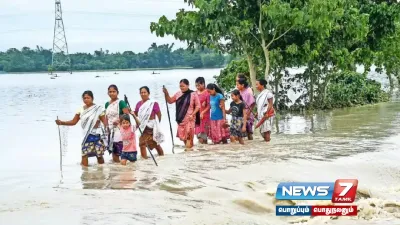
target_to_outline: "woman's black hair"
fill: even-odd
[[[180,80],[180,83],[184,83],[185,85],[189,85],[189,81],[187,79],[184,79]]]
[[[205,80],[204,77],[199,77],[195,80],[195,84],[196,83],[204,85],[205,84]]]
[[[245,75],[246,74],[240,73],[236,76],[240,79],[247,79]]]
[[[116,90],[117,94],[119,94],[119,92],[118,88],[115,84],[111,84],[108,88],[109,91],[111,87],[112,88]]]
[[[89,90],[85,91],[84,91],[82,95],[82,97],[83,99],[85,95],[87,95],[91,97],[93,99],[94,99],[93,92]]]
[[[260,85],[264,86],[264,88],[266,88],[267,82],[265,79],[260,79],[256,80],[260,83]]]
[[[213,83],[211,83],[207,85],[207,89],[211,90],[215,90],[216,92],[221,94],[224,95],[223,91],[215,84]]]
[[[239,96],[240,100],[243,101],[243,99],[241,95],[239,90],[235,89],[236,90],[232,91],[232,94],[236,96]]]
[[[123,123],[121,122],[125,120],[128,121],[130,123],[131,123],[129,114],[124,114],[120,116],[120,122]]]
[[[244,85],[245,88],[248,88],[249,84],[248,85],[247,79],[243,78],[239,78],[238,83],[242,85]]]
[[[142,89],[145,89],[150,95],[150,90],[147,86],[143,86],[139,88],[139,91],[140,93]]]

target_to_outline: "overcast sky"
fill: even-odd
[[[61,0],[62,6],[65,29],[70,53],[81,52],[92,52],[101,48],[109,50],[112,52],[130,50],[136,52],[144,52],[154,41],[158,44],[170,43],[175,42],[178,47],[186,47],[185,43],[181,43],[177,41],[172,37],[157,38],[155,34],[151,34],[149,27],[151,22],[156,22],[160,16],[165,15],[169,18],[174,18],[177,11],[182,8],[191,9],[181,0]],[[54,21],[54,0],[0,0],[0,51],[4,51],[10,48],[21,48],[25,46],[33,48],[38,45],[48,49],[52,48]]]

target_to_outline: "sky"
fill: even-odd
[[[96,50],[103,49],[112,52],[122,52],[128,50],[136,52],[142,52],[147,50],[153,42],[158,44],[175,43],[175,47],[186,47],[185,43],[177,41],[171,36],[160,38],[150,32],[150,22],[156,22],[163,15],[170,19],[174,18],[176,13],[182,8],[187,9],[192,9],[182,0],[61,0],[63,14],[63,18],[69,50],[70,53],[81,52],[87,52],[92,53]],[[24,46],[34,48],[38,45],[51,50],[53,43],[53,35],[55,12],[55,0],[0,0],[0,51],[5,51],[10,48],[16,48],[20,49]]]

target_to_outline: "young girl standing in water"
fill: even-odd
[[[211,116],[210,127],[211,132],[210,133],[210,137],[214,144],[218,144],[222,142],[222,143],[226,144],[230,136],[229,131],[227,126],[225,106],[225,102],[222,90],[215,84],[208,84],[207,89],[210,95]]]
[[[136,139],[135,132],[140,123],[137,117],[133,114],[132,114],[136,122],[136,125],[131,124],[130,117],[130,115],[126,114],[125,114],[121,116],[120,129],[121,137],[123,144],[121,156],[121,163],[122,165],[126,165],[127,161],[133,162],[137,161],[137,156]]]
[[[227,114],[231,114],[232,116],[231,124],[230,129],[230,133],[231,143],[235,143],[237,139],[238,140],[240,144],[244,144],[243,137],[247,137],[246,131],[247,113],[246,106],[244,103],[239,91],[238,90],[234,90],[231,95],[232,101],[230,105],[230,109],[226,111]]]
[[[195,132],[200,143],[203,144],[207,144],[208,134],[209,136],[210,120],[210,95],[207,90],[205,86],[205,79],[202,77],[198,77],[196,80],[197,95],[198,95],[200,103],[200,125],[196,125]]]

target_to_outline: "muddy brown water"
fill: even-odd
[[[0,75],[0,96],[3,102],[0,133],[2,147],[0,153],[0,216],[1,224],[59,224],[64,225],[91,224],[272,224],[400,224],[400,171],[399,167],[400,153],[400,102],[396,101],[374,105],[315,113],[311,115],[285,115],[276,120],[272,143],[264,144],[259,137],[243,146],[237,145],[218,145],[196,146],[196,151],[184,153],[181,145],[175,137],[175,153],[173,155],[166,110],[161,90],[162,85],[166,85],[171,93],[178,90],[178,83],[181,78],[188,78],[193,85],[197,76],[204,76],[209,83],[219,70],[170,70],[152,76],[151,71],[121,72],[117,75],[110,72],[62,74],[56,80],[45,74]],[[150,160],[141,160],[126,167],[111,163],[111,157],[106,153],[106,164],[98,166],[92,158],[88,169],[79,166],[81,133],[79,126],[61,129],[63,138],[63,170],[60,174],[58,131],[54,121],[57,115],[63,120],[71,119],[81,104],[82,91],[90,90],[94,92],[96,104],[104,104],[107,100],[107,88],[111,83],[119,86],[121,97],[126,94],[133,106],[140,99],[138,87],[148,85],[151,90],[151,97],[160,103],[163,114],[162,127],[168,140],[163,144],[166,154],[163,158],[156,156],[158,167]],[[339,178],[359,178],[359,188],[357,203],[359,209],[358,216],[337,218],[323,217],[314,218],[304,217],[275,217],[275,204],[329,204],[323,201],[314,202],[308,201],[278,202],[274,197],[277,184],[284,181],[316,181],[331,182]],[[170,106],[171,114],[174,115],[174,107]]]

